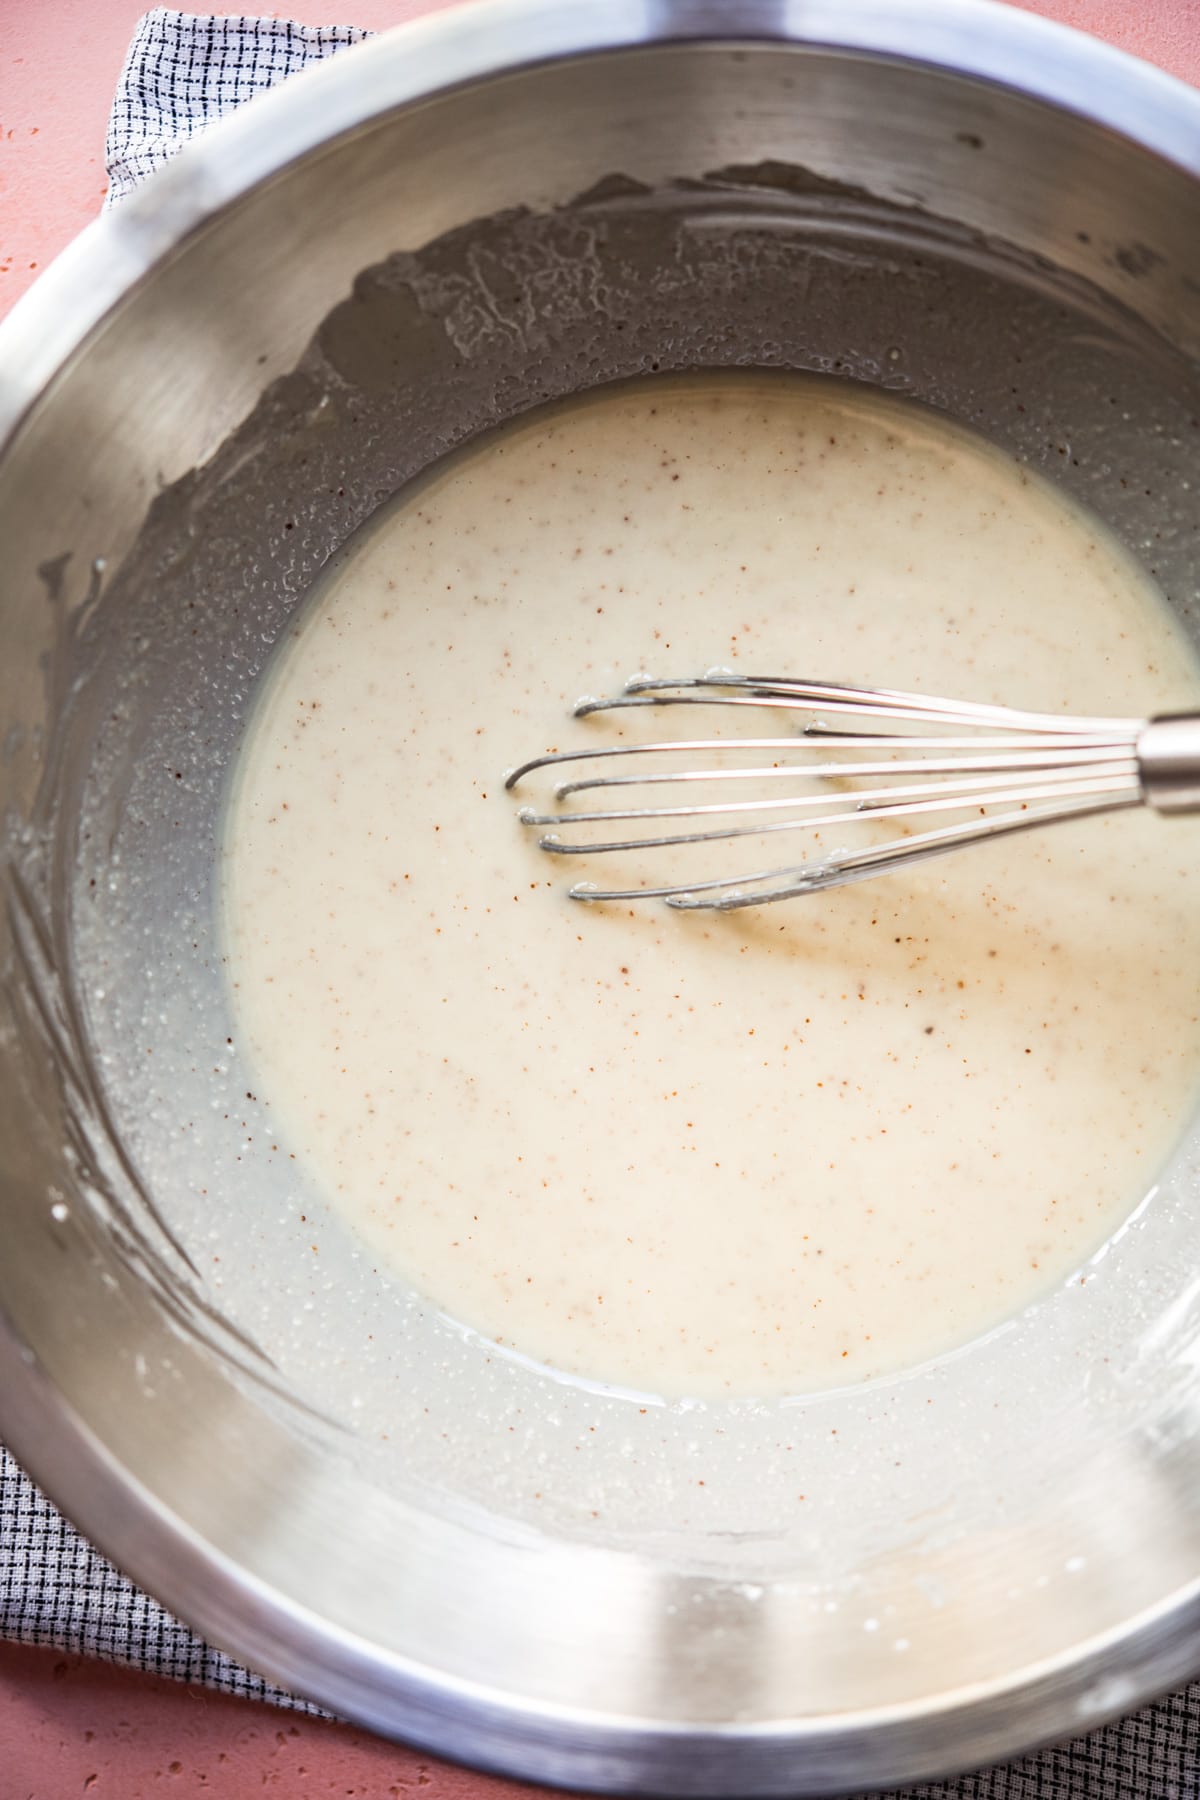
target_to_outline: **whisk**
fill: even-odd
[[[628,709],[687,707],[762,709],[787,714],[789,734],[771,737],[729,736],[584,745],[531,758],[506,775],[509,790],[535,772],[595,763],[603,770],[556,781],[554,812],[521,807],[520,822],[543,831],[539,846],[557,855],[607,856],[808,833],[817,850],[785,864],[702,879],[608,887],[580,881],[569,890],[573,898],[590,902],[659,898],[676,908],[729,910],[781,901],[908,868],[920,861],[1015,832],[1145,804],[1164,814],[1200,811],[1200,712],[1143,719],[1070,717],[822,681],[743,675],[717,670],[684,680],[635,676],[616,697],[581,699],[575,717]],[[889,823],[883,836],[855,847],[838,841],[852,829]],[[663,789],[662,804],[626,804],[632,789]],[[684,798],[709,784],[715,798]],[[689,767],[663,767],[677,756],[690,758]]]

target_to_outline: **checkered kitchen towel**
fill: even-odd
[[[0,1638],[95,1656],[243,1696],[268,1700],[295,1710],[317,1710],[244,1669],[197,1637],[108,1563],[56,1510],[24,1474],[10,1454],[0,1446]]]
[[[64,1520],[0,1447],[0,1636],[92,1655],[289,1707],[315,1711],[212,1649],[113,1568]],[[111,203],[120,199],[209,122],[310,62],[328,56],[370,34],[353,27],[304,27],[284,21],[190,16],[159,8],[140,21],[115,97],[107,143]],[[1020,1762],[890,1796],[890,1800],[1200,1800],[1200,1683],[1105,1730]]]
[[[110,117],[106,147],[110,205],[121,199],[213,120],[310,63],[328,57],[372,34],[355,26],[303,26],[287,20],[189,15],[161,8],[146,14],[140,21],[123,68]]]

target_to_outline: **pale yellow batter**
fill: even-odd
[[[863,1379],[946,1351],[1073,1274],[1144,1195],[1190,1110],[1200,1077],[1200,842],[1195,825],[1126,813],[967,853],[905,874],[755,912],[679,916],[654,903],[597,910],[565,897],[580,869],[547,858],[518,826],[503,772],[525,756],[581,738],[567,711],[580,693],[613,690],[629,673],[697,674],[712,665],[863,681],[1043,709],[1137,714],[1197,703],[1198,671],[1154,589],[1102,530],[1008,458],[925,412],[856,388],[782,377],[716,377],[629,387],[519,423],[453,463],[381,517],[313,600],[265,686],[238,768],[225,842],[227,956],[237,1009],[278,1134],[391,1270],[496,1342],[574,1374],[670,1394],[777,1393]]]

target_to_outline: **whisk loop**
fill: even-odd
[[[792,728],[786,736],[727,736],[594,744],[533,757],[507,774],[508,790],[537,772],[594,763],[600,772],[573,775],[553,785],[554,812],[521,807],[520,822],[542,831],[538,844],[549,853],[577,856],[632,854],[807,832],[814,847],[798,861],[696,880],[606,888],[585,880],[570,888],[571,897],[592,902],[660,898],[680,909],[730,910],[783,900],[891,872],[968,845],[1062,821],[1147,804],[1163,812],[1200,811],[1200,715],[1181,714],[1152,719],[1071,717],[829,682],[714,672],[677,680],[636,676],[618,696],[580,700],[574,716],[696,706],[786,713]],[[855,846],[842,845],[844,835],[895,820],[895,834]],[[661,804],[628,804],[629,789],[668,789]],[[687,799],[693,784],[710,784],[716,798]],[[742,762],[746,753],[769,753],[770,761]],[[686,755],[691,767],[658,767]]]

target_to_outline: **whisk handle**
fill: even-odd
[[[1146,724],[1137,739],[1136,756],[1144,797],[1147,803],[1163,813],[1200,811],[1200,713],[1157,716]]]

